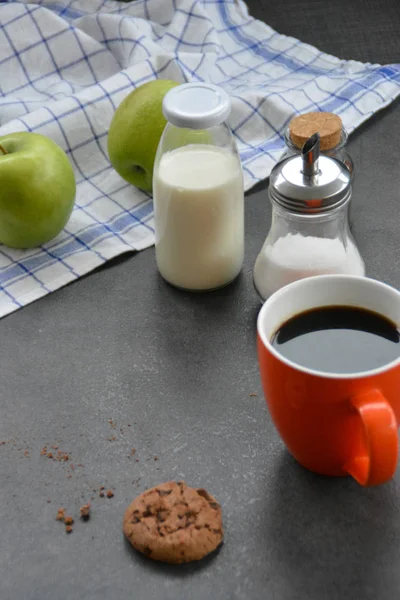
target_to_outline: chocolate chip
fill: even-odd
[[[208,493],[205,489],[204,489],[201,488],[196,490],[198,495],[204,498],[209,502],[213,501],[212,500],[212,499]]]
[[[136,524],[140,522],[140,518],[136,516],[133,516],[131,520],[132,525],[133,524]]]
[[[168,511],[163,510],[159,510],[158,512],[157,510],[157,520],[160,522],[164,522],[166,518],[167,514],[168,516]]]

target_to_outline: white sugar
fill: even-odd
[[[254,282],[261,296],[266,299],[273,293],[282,287],[292,282],[309,276],[327,274],[342,274],[365,275],[364,263],[354,243],[349,238],[346,249],[339,239],[331,239],[306,236],[299,234],[289,234],[280,238],[272,245],[266,244],[257,258],[254,269]]]

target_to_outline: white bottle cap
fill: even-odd
[[[193,129],[205,129],[220,124],[226,120],[229,115],[231,108],[231,102],[227,93],[221,88],[215,85],[208,83],[187,83],[175,87],[168,91],[163,100],[163,113],[166,119],[175,126]]]

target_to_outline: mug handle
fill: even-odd
[[[356,411],[362,422],[365,436],[365,452],[351,458],[344,468],[357,482],[364,486],[377,485],[389,481],[393,476],[396,469],[398,450],[398,437],[396,417],[389,403],[379,390],[375,389],[350,397],[351,408]]]

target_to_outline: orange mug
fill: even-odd
[[[400,293],[390,286],[368,278],[340,275],[326,275],[302,279],[286,286],[274,294],[265,302],[258,315],[257,328],[258,358],[263,389],[271,416],[288,450],[301,465],[316,473],[334,476],[351,475],[362,485],[367,486],[381,484],[391,479],[396,469],[398,450],[398,425],[400,418],[400,357],[391,363],[370,371],[347,374],[318,372],[299,365],[283,357],[272,345],[270,340],[282,324],[295,315],[311,309],[326,306],[355,306],[379,313],[400,327]]]

